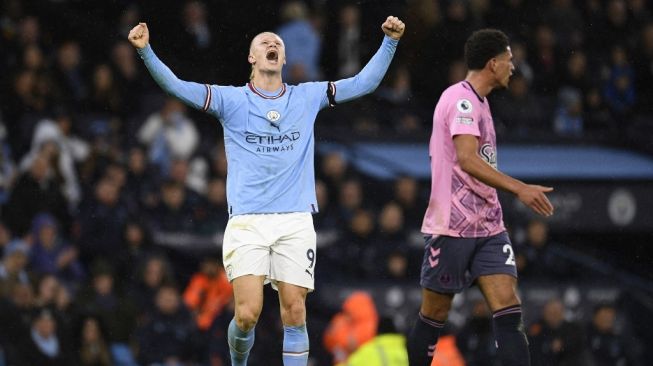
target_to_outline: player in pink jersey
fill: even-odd
[[[553,207],[545,195],[553,188],[525,184],[498,171],[495,132],[487,95],[494,89],[507,87],[514,68],[508,38],[503,32],[486,28],[471,35],[465,45],[465,57],[469,72],[465,80],[450,87],[444,91],[435,109],[430,147],[432,190],[422,229],[426,237],[425,254],[421,273],[422,301],[419,316],[411,332],[408,345],[410,366],[429,366],[431,362],[439,334],[446,320],[454,295],[473,283],[478,285],[492,311],[497,352],[503,366],[517,366],[530,365],[527,340],[523,330],[520,301],[516,294],[517,276],[512,246],[504,226],[496,189],[501,189],[515,194],[519,200],[539,214],[549,216],[553,214]]]

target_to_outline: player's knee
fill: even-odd
[[[253,309],[249,307],[242,307],[241,309],[237,309],[235,316],[235,320],[237,325],[240,329],[244,331],[248,331],[254,327],[260,315],[260,310]]]
[[[296,299],[298,300],[291,301],[287,303],[282,305],[282,319],[286,325],[299,325],[304,324],[305,320],[305,305],[303,299]]]
[[[491,311],[496,311],[507,307],[516,306],[522,305],[520,300],[514,291],[506,291],[494,294],[494,297],[488,299],[489,306]]]
[[[436,302],[424,302],[421,307],[420,312],[425,316],[431,319],[442,321],[446,320],[449,312],[451,308],[451,302],[441,301]]]
[[[448,318],[449,308],[427,308],[429,309],[424,309],[421,311],[422,315],[423,315],[431,319],[442,321],[446,320]]]

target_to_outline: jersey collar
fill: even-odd
[[[462,82],[467,85],[470,90],[474,92],[474,93],[477,97],[481,103],[484,103],[484,98],[481,97],[476,91],[473,86],[469,81],[465,80]]]
[[[250,90],[259,96],[265,99],[275,99],[279,98],[285,94],[286,90],[286,84],[284,83],[283,82],[279,92],[275,95],[266,95],[265,92],[261,91],[255,87],[253,83],[252,82],[248,82],[248,87],[249,85]]]

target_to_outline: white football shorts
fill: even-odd
[[[244,275],[260,275],[265,276],[265,284],[270,283],[276,289],[276,282],[283,282],[307,288],[310,293],[314,288],[314,273],[316,261],[316,236],[311,213],[304,212],[294,213],[264,214],[250,214],[233,216],[229,220],[225,231],[223,245],[223,262],[229,281]]]

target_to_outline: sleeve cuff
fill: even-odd
[[[399,40],[396,40],[392,38],[387,35],[384,35],[383,43],[387,43],[391,44],[395,46],[399,43]]]
[[[150,44],[149,43],[143,48],[137,49],[137,52],[142,59],[144,60],[153,56],[155,54],[154,53]]]

